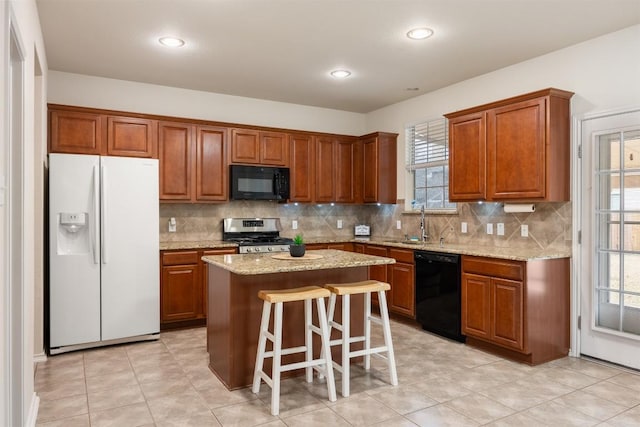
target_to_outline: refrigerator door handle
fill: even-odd
[[[99,212],[99,199],[100,195],[99,178],[98,165],[93,166],[93,219],[92,224],[93,230],[92,247],[94,264],[99,264],[100,258],[97,245],[100,238],[99,229],[97,221],[97,217]]]
[[[107,184],[107,169],[103,164],[101,167],[101,197],[102,201],[101,206],[101,245],[102,263],[107,264],[108,260],[108,256],[106,239],[107,233],[107,219],[106,215],[107,209],[107,193],[108,189]]]

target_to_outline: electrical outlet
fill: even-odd
[[[497,235],[500,236],[504,236],[505,232],[504,225],[504,223],[498,223],[497,226]]]
[[[337,227],[338,229],[342,229],[343,227],[343,220],[337,220]]]
[[[172,233],[176,232],[176,221],[175,217],[171,217],[169,220],[168,225],[168,232]]]
[[[401,220],[397,220],[396,225],[396,227],[399,231],[402,227]]]
[[[524,224],[522,224],[521,227],[521,237],[528,237],[528,225]]]
[[[492,235],[493,233],[493,225],[492,223],[488,223],[486,227],[486,232],[488,235]]]
[[[467,233],[468,231],[468,226],[467,222],[462,222],[461,225],[461,232],[463,233]]]
[[[296,220],[292,220],[292,229],[294,230],[298,229],[298,221]]]

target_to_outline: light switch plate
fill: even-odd
[[[504,225],[504,223],[497,223],[497,235],[500,236],[504,236],[505,232]]]
[[[342,229],[343,227],[343,220],[337,220],[337,227],[338,229]]]
[[[292,229],[295,230],[298,228],[298,221],[296,220],[292,220]]]
[[[399,231],[402,227],[401,220],[397,220],[396,225],[396,227]]]
[[[463,233],[467,233],[468,231],[468,226],[467,222],[462,222],[461,225],[461,232]]]
[[[492,223],[488,223],[486,227],[486,232],[488,235],[492,235],[493,233],[493,225]]]
[[[521,237],[528,237],[528,225],[524,224],[522,224],[521,227]]]

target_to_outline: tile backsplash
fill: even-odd
[[[420,214],[404,212],[404,201],[394,205],[375,205],[285,204],[257,201],[232,201],[224,204],[160,204],[160,240],[164,242],[173,241],[221,240],[222,236],[222,219],[226,217],[279,217],[282,224],[281,236],[290,237],[300,232],[307,238],[345,239],[353,237],[354,226],[358,224],[370,224],[373,237],[397,239],[420,234]],[[535,213],[504,213],[503,203],[459,203],[457,215],[426,214],[429,240],[437,242],[441,236],[449,243],[492,245],[503,247],[548,249],[570,248],[572,243],[572,219],[571,202],[555,203],[537,203]],[[177,229],[175,233],[168,233],[168,222],[170,217],[176,217]],[[529,237],[520,237],[520,224],[528,225]],[[496,235],[497,223],[504,223],[505,236]],[[488,223],[493,223],[494,235],[488,235],[485,228]],[[461,222],[467,222],[468,233],[461,233]],[[298,230],[292,230],[292,220],[298,221]],[[342,221],[342,229],[337,228],[338,219]],[[397,220],[401,221],[402,228],[397,230]]]

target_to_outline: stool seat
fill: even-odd
[[[300,301],[310,299],[325,298],[330,296],[330,290],[317,286],[307,286],[303,287],[280,290],[260,290],[258,293],[258,297],[263,300],[272,303]]]
[[[369,292],[385,291],[390,290],[390,285],[391,284],[374,280],[367,280],[363,281],[343,284],[328,284],[324,286],[331,292],[337,295],[358,294]]]

